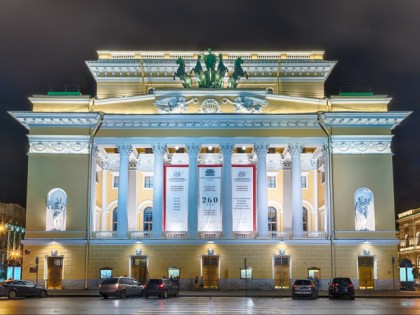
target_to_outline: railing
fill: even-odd
[[[113,231],[93,231],[92,234],[92,238],[95,239],[112,239],[116,238],[117,234],[117,232]]]
[[[165,234],[166,239],[185,239],[187,237],[187,233],[185,232],[166,232],[166,236]]]
[[[200,238],[205,239],[217,239],[221,238],[221,232],[200,232],[199,234]]]
[[[304,232],[304,236],[305,238],[316,239],[327,239],[328,237],[328,233],[324,231],[307,231],[309,232]]]
[[[47,95],[80,95],[79,85],[50,85],[49,88]]]
[[[292,234],[291,232],[279,231],[269,231],[268,234],[269,238],[278,239],[290,239],[292,238]]]
[[[150,231],[129,231],[128,233],[128,237],[131,239],[148,239],[152,238],[152,232]]]
[[[255,239],[256,237],[256,233],[250,232],[234,232],[234,238],[239,239]]]

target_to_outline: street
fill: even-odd
[[[289,298],[214,297],[188,297],[170,298],[166,300],[155,298],[146,299],[142,298],[129,298],[125,300],[115,299],[105,299],[98,297],[64,297],[60,298],[51,297],[43,299],[35,298],[9,300],[5,298],[0,298],[0,314],[85,314],[220,314],[420,314],[420,299],[374,298],[362,298],[354,300],[330,300],[326,298],[320,298],[316,300],[293,300]]]

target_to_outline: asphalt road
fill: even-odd
[[[9,300],[5,298],[0,298],[0,314],[76,314],[80,315],[89,314],[222,314],[325,314],[420,314],[420,299],[378,298],[347,300],[330,300],[326,298],[320,298],[316,300],[294,300],[290,298],[272,298],[222,297],[188,297],[170,298],[165,300],[156,298],[146,299],[142,298],[114,299],[104,299],[100,297],[49,297],[44,299],[34,298]]]

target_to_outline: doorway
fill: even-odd
[[[274,283],[275,289],[286,289],[290,288],[290,257],[288,256],[274,256]]]
[[[47,289],[62,289],[62,281],[63,261],[63,257],[47,257]]]
[[[219,264],[219,257],[217,256],[203,256],[202,258],[203,282],[204,288],[211,289],[217,289],[218,287]]]
[[[359,282],[359,288],[362,289],[373,289],[374,287],[374,257],[372,256],[359,256],[358,259]]]
[[[147,276],[148,272],[147,267],[147,256],[131,256],[131,276],[137,280],[140,284],[145,284],[147,280]]]

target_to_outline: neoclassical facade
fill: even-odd
[[[142,282],[149,278],[165,275],[178,278],[182,289],[192,288],[195,276],[203,277],[206,289],[232,289],[245,287],[245,276],[248,288],[288,288],[295,278],[318,277],[323,288],[333,276],[349,276],[360,289],[393,289],[391,257],[398,255],[398,241],[395,237],[391,132],[410,113],[388,111],[389,97],[368,92],[342,91],[337,96],[325,96],[324,84],[337,62],[324,60],[322,52],[257,52],[209,52],[205,53],[182,51],[98,51],[98,60],[86,62],[97,84],[96,97],[82,95],[76,91],[63,90],[30,97],[33,111],[9,113],[29,130],[27,223],[24,244],[31,252],[24,257],[24,278],[36,278],[29,271],[39,257],[38,275],[48,288],[93,288],[105,277],[111,275],[130,275]]]

